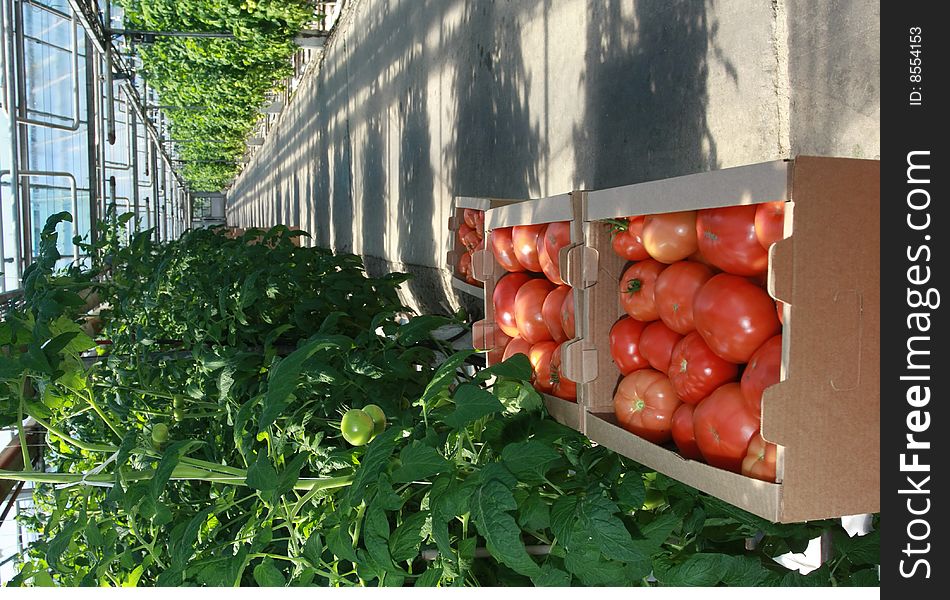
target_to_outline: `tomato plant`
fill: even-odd
[[[768,339],[779,332],[781,327],[777,317],[774,302],[763,289],[738,276],[722,273],[711,278],[699,291],[694,300],[694,320],[697,330],[712,350],[722,358],[735,363],[746,363],[754,352]]]
[[[752,412],[757,416],[761,414],[761,400],[764,389],[779,382],[781,365],[782,349],[782,335],[776,335],[765,342],[752,356],[742,375],[740,386],[747,404]]]
[[[741,474],[768,482],[776,482],[777,445],[765,441],[760,432],[756,432],[750,441],[747,453],[742,463]]]
[[[644,216],[608,220],[607,224],[611,226],[611,244],[614,251],[617,255],[629,261],[640,261],[651,257],[643,245],[642,233],[644,220]]]
[[[547,327],[551,337],[555,342],[562,343],[568,339],[563,327],[561,316],[561,310],[565,299],[572,288],[562,285],[554,288],[545,298],[542,307],[542,315],[544,322]]]
[[[639,348],[641,354],[653,368],[663,373],[669,370],[673,349],[683,336],[667,327],[662,321],[655,321],[646,325],[641,335]]]
[[[681,402],[677,397],[668,378],[660,372],[650,369],[640,369],[624,377],[618,386],[613,399],[615,414],[621,426],[641,437],[655,443],[663,443],[671,439],[672,420],[673,414]]]
[[[696,405],[722,384],[735,380],[738,374],[738,366],[722,358],[712,351],[698,332],[690,332],[672,350],[668,374],[679,397],[685,402]]]
[[[755,275],[764,272],[768,265],[768,253],[757,240],[755,223],[756,205],[740,205],[727,207],[699,210],[696,222],[697,237],[699,248],[705,258],[717,267],[729,273],[745,276]]]
[[[517,293],[522,285],[533,279],[527,273],[509,273],[499,279],[495,286],[492,297],[494,309],[495,320],[498,325],[508,336],[513,337],[519,336],[515,315],[515,302]]]
[[[696,440],[694,428],[694,413],[695,405],[684,401],[675,411],[672,418],[671,427],[671,432],[673,440],[676,445],[679,452],[684,458],[695,460],[701,460],[703,458]]]
[[[698,262],[681,261],[670,265],[657,277],[654,290],[654,300],[659,317],[669,328],[678,333],[685,335],[695,329],[693,314],[693,304],[696,293],[713,275],[713,271],[703,264]]]
[[[649,215],[644,218],[642,237],[644,247],[652,258],[662,263],[669,264],[687,258],[697,250],[696,223],[696,211],[684,211],[678,212]]]
[[[491,235],[492,251],[496,261],[507,271],[512,272],[518,272],[526,270],[517,259],[514,248],[512,238],[512,228],[498,228],[491,231]]]
[[[519,335],[527,341],[532,344],[551,339],[552,335],[546,322],[542,311],[545,300],[549,294],[553,291],[555,286],[548,279],[538,278],[527,282],[520,286],[516,294],[514,311],[516,324]]]
[[[612,327],[609,334],[609,340],[610,350],[613,361],[624,376],[635,371],[649,366],[648,360],[643,357],[640,348],[640,340],[646,323],[627,316],[617,321]]]
[[[633,318],[646,322],[655,320],[659,318],[654,297],[655,283],[658,277],[667,266],[653,259],[647,259],[633,264],[625,270],[620,280],[619,286],[620,302],[626,313]]]
[[[516,259],[525,269],[535,272],[542,272],[539,255],[539,250],[544,244],[544,234],[547,224],[539,224],[537,225],[521,225],[512,227],[511,237]]]
[[[696,441],[705,460],[711,465],[738,473],[741,472],[742,463],[746,456],[751,438],[759,429],[759,421],[746,405],[738,383],[728,383],[721,386],[696,406],[693,416]]]
[[[771,244],[784,238],[784,226],[786,202],[781,201],[757,204],[754,220],[755,234],[758,241],[765,250],[768,250]]]

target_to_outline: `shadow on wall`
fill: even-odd
[[[334,144],[335,150],[333,161],[332,190],[332,218],[333,240],[332,249],[336,252],[353,252],[353,226],[354,222],[353,197],[351,190],[351,174],[350,163],[352,157],[349,139],[345,132],[339,132]]]
[[[363,163],[362,168],[361,221],[362,251],[364,255],[386,256],[386,237],[388,210],[388,193],[386,188],[387,170],[383,160],[386,152],[385,144],[382,134],[380,116],[372,112],[366,127],[366,137],[361,148]]]
[[[636,2],[633,18],[626,18],[621,9],[628,4],[619,0],[608,0],[589,3],[584,74],[580,83],[585,97],[585,114],[574,130],[575,156],[575,185],[580,188],[597,189],[715,169],[718,165],[716,145],[707,125],[707,54],[715,34],[709,26],[705,3],[697,1],[661,2]]]
[[[530,109],[527,102],[532,83],[526,72],[521,46],[521,30],[512,18],[497,17],[495,3],[468,0],[458,29],[475,47],[472,61],[458,60],[452,92],[457,106],[456,138],[446,151],[447,180],[454,195],[520,198],[540,196],[539,169],[542,149],[537,126],[532,127]],[[529,11],[531,2],[526,0],[519,8]]]

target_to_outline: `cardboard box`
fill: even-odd
[[[482,211],[486,211],[493,207],[507,204],[518,201],[513,200],[473,197],[465,197],[459,196],[454,199],[454,209],[448,220],[447,227],[452,236],[451,249],[446,255],[446,264],[452,275],[452,284],[453,288],[479,299],[484,299],[484,291],[482,286],[469,283],[458,271],[458,260],[467,251],[459,239],[457,233],[460,226],[464,221],[463,212],[466,208]]]
[[[558,259],[562,277],[566,283],[573,286],[574,280],[579,281],[581,276],[578,264],[571,263],[569,257],[570,249],[582,243],[583,235],[580,225],[581,205],[581,196],[575,193],[561,195],[499,206],[487,211],[485,221],[486,238],[493,229],[518,225],[529,225],[565,221],[571,222],[571,244],[561,250]],[[473,257],[474,277],[484,282],[485,318],[473,325],[473,342],[476,348],[488,350],[487,365],[491,365],[500,361],[504,350],[504,343],[507,338],[495,322],[492,298],[496,282],[508,272],[496,262],[490,249],[476,251]],[[542,394],[548,411],[558,422],[580,431],[584,420],[584,409],[582,404],[568,401],[546,394]],[[575,288],[575,315],[581,315],[581,305],[583,301]],[[565,368],[565,375],[577,383],[578,399],[583,395],[584,382],[569,376]],[[583,322],[576,318],[578,336],[583,334]]]
[[[565,372],[587,382],[580,402],[587,413],[581,416],[577,427],[594,441],[676,479],[774,522],[794,522],[880,511],[880,399],[879,376],[880,346],[880,213],[879,162],[851,159],[800,157],[792,161],[778,161],[598,191],[582,192],[581,224],[586,245],[571,248],[569,261],[580,267],[584,301],[577,305],[577,323],[587,322],[585,334],[564,347]],[[623,312],[617,297],[617,286],[625,261],[611,251],[609,234],[601,219],[773,201],[786,200],[785,239],[773,245],[769,253],[768,292],[785,303],[781,382],[763,392],[762,437],[779,445],[777,464],[778,483],[767,483],[679,457],[673,445],[662,447],[646,441],[617,426],[611,400],[620,375],[609,354],[609,328]]]

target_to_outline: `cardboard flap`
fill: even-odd
[[[562,221],[571,221],[573,217],[573,205],[570,192],[560,195],[523,202],[495,206],[485,213],[485,226],[486,230],[515,225],[529,225]]]
[[[453,214],[448,218],[447,223],[447,228],[453,232],[457,232],[461,224],[464,223],[464,219],[459,215]]]
[[[794,236],[776,242],[769,248],[767,288],[770,296],[787,304],[792,304],[793,269],[794,263]]]
[[[585,289],[592,286],[597,280],[598,251],[586,245],[576,245],[569,247],[562,248],[559,256],[561,260],[562,274],[567,277],[566,282],[574,288]]]
[[[489,279],[495,277],[498,267],[493,255],[486,249],[475,250],[472,256],[472,274],[474,278],[485,283]]]
[[[562,348],[562,368],[566,377],[579,384],[594,381],[598,376],[597,350],[593,348],[585,348],[582,338],[563,343]]]

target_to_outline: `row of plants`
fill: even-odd
[[[260,114],[267,93],[278,88],[281,80],[293,73],[290,59],[295,49],[293,39],[313,16],[314,4],[307,0],[121,0],[127,28],[140,30],[218,33],[232,33],[234,38],[197,38],[156,36],[154,43],[137,45],[137,53],[142,58],[146,82],[157,90],[163,105],[181,108],[168,110],[172,139],[189,140],[178,145],[179,157],[184,161],[182,172],[191,190],[218,191],[235,176],[238,161],[245,151],[245,142]]]
[[[0,473],[0,478],[36,482],[37,514],[24,519],[41,537],[18,560],[20,572],[9,585],[419,586],[508,585],[877,585],[878,534],[851,539],[836,522],[774,525],[625,459],[546,416],[540,395],[530,386],[531,364],[520,354],[488,369],[472,368],[473,351],[453,352],[442,339],[441,328],[464,325],[464,316],[413,315],[399,302],[397,289],[407,276],[366,277],[359,258],[294,244],[294,233],[281,226],[230,239],[217,230],[189,231],[176,241],[157,244],[146,231],[120,246],[115,221],[100,228],[109,234],[90,251],[95,257],[93,269],[55,271],[57,224],[71,218],[65,213],[52,217],[43,230],[40,255],[24,275],[25,304],[0,321],[0,426],[18,427],[29,418],[46,430],[45,470]],[[830,529],[835,541],[832,560],[805,577],[778,565],[772,557],[804,548],[809,540]],[[101,303],[102,311],[90,318],[89,306]]]

